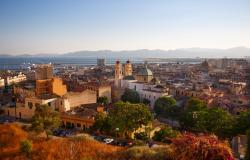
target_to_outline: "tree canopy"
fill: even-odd
[[[48,138],[48,133],[50,133],[52,129],[59,127],[59,126],[61,123],[60,117],[58,112],[54,111],[53,110],[50,106],[46,105],[39,105],[41,106],[37,106],[35,112],[34,116],[32,118],[32,129],[33,129],[38,132],[40,132],[45,131]]]
[[[248,129],[250,129],[250,109],[249,109],[245,112],[241,112],[239,116],[236,118],[236,122],[234,128],[234,133],[237,134],[245,134]]]
[[[101,97],[98,97],[97,102],[99,104],[107,105],[108,103],[108,98],[105,96]]]
[[[166,126],[162,128],[158,131],[156,131],[154,137],[153,135],[153,140],[162,142],[166,142],[168,138],[173,138],[178,137],[176,136],[180,133],[176,131],[171,128],[171,127]]]
[[[165,115],[163,116],[169,117],[173,117],[175,112],[176,104],[176,100],[174,98],[170,97],[163,96],[163,97],[158,98],[155,103],[154,107],[154,111],[158,114]]]
[[[220,137],[224,138],[232,136],[232,132],[234,121],[233,116],[226,111],[220,108],[216,107],[215,107],[208,109],[204,103],[200,100],[196,99],[190,99],[187,103],[186,108],[180,120],[180,123],[183,128],[194,131],[201,132],[209,133],[213,133]]]
[[[143,104],[134,104],[127,102],[117,102],[115,105],[114,109],[109,113],[109,117],[111,120],[111,127],[112,125],[113,129],[118,128],[120,133],[128,135],[139,128],[146,125],[150,122],[151,122],[153,118],[151,113],[148,108],[148,107]]]
[[[138,92],[132,89],[125,89],[125,90],[122,96],[121,97],[122,101],[126,102],[135,103],[140,103],[140,97]]]

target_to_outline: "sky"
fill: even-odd
[[[103,49],[118,50],[153,49],[161,49],[165,50],[181,48],[191,48],[195,47],[206,48],[230,48],[240,46],[244,46],[250,48],[250,0],[0,0],[0,54],[8,54],[12,55],[25,54],[54,53],[63,53],[84,50],[105,50]]]

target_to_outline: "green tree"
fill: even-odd
[[[27,140],[24,140],[20,142],[20,152],[26,154],[27,156],[32,152],[32,148],[33,146],[31,141]]]
[[[201,111],[205,109],[207,109],[207,107],[205,103],[201,100],[196,98],[192,98],[188,100],[186,104],[185,108],[188,112],[195,111]]]
[[[105,96],[101,97],[98,97],[97,102],[99,104],[107,105],[108,103],[108,98]]]
[[[250,129],[250,109],[249,109],[245,112],[241,112],[239,116],[236,118],[236,122],[234,128],[234,133],[235,135],[240,134],[245,134],[248,129]]]
[[[126,102],[135,103],[140,103],[140,97],[138,92],[134,90],[130,89],[125,89],[125,90],[122,96],[121,97],[122,101]]]
[[[146,98],[144,98],[142,103],[146,105],[150,105],[150,100],[149,100]]]
[[[204,117],[204,118],[207,123],[203,124],[207,127],[207,131],[215,134],[221,138],[231,138],[233,133],[232,132],[234,121],[234,119],[232,115],[223,109],[221,108],[215,107],[208,110],[208,112],[207,117]]]
[[[111,110],[108,116],[108,118],[110,118],[111,125],[113,131],[115,128],[119,128],[119,132],[123,135],[130,136],[132,132],[143,126],[149,125],[147,124],[153,120],[152,115],[148,108],[148,107],[143,104],[134,104],[127,102],[117,102],[115,105],[113,110]]]
[[[166,126],[162,128],[158,131],[156,131],[152,139],[156,141],[165,142],[167,142],[165,141],[169,138],[174,138],[178,136],[179,132],[176,131],[171,128],[171,127]]]
[[[36,130],[34,131],[40,132],[45,131],[48,139],[48,134],[50,133],[52,129],[57,128],[60,126],[61,122],[60,117],[58,112],[54,111],[53,110],[52,108],[47,105],[41,105],[37,107],[36,108],[35,113],[33,117],[32,118],[32,129]]]
[[[174,115],[174,109],[176,106],[176,100],[174,98],[170,97],[163,96],[165,97],[161,97],[156,100],[154,107],[154,111],[158,114],[165,115],[163,116],[169,117],[173,117]]]
[[[191,130],[196,129],[195,127],[196,125],[197,120],[201,119],[203,115],[207,113],[207,108],[203,101],[200,100],[195,98],[192,98],[188,100],[185,106],[185,109],[183,113],[180,118],[180,123],[183,128]]]
[[[182,128],[188,129],[193,131],[209,133],[213,133],[222,138],[230,138],[232,135],[232,131],[234,123],[234,119],[233,116],[226,111],[220,108],[216,107],[214,107],[210,109],[206,108],[204,104],[199,100],[192,100],[188,102],[187,107],[185,111],[180,120],[180,124],[184,127]]]
[[[249,128],[246,132],[247,138],[247,149],[245,157],[246,160],[250,160],[250,130]]]
[[[99,132],[109,133],[109,132],[111,129],[111,125],[109,117],[108,118],[107,114],[103,113],[97,113],[99,114],[95,115],[95,122],[91,128],[93,130]]]

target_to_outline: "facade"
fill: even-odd
[[[96,99],[98,99],[100,97],[104,97],[104,96],[108,98],[108,102],[110,103],[111,101],[111,85],[107,83],[106,83],[91,82],[83,84],[85,90],[86,89],[91,90],[96,92]]]
[[[52,107],[52,109],[57,111],[64,112],[75,108],[85,104],[89,104],[96,103],[96,94],[94,91],[86,90],[80,93],[68,93],[62,97],[61,97],[54,95],[28,96],[24,98],[24,100],[19,99],[16,104],[16,107],[14,106],[5,107],[5,114],[11,116],[24,119],[30,119],[34,115],[36,107],[42,105],[47,105],[51,107]],[[27,92],[23,90],[22,90],[22,92]]]
[[[129,89],[132,89],[138,92],[140,96],[141,101],[145,100],[143,99],[148,99],[150,102],[149,106],[153,109],[155,102],[158,98],[165,96],[170,96],[169,93],[169,89],[164,87],[160,85],[149,84],[145,83],[133,82],[134,83],[129,83]]]
[[[63,112],[70,110],[85,104],[89,104],[96,103],[96,92],[91,90],[88,90],[88,89],[81,92],[69,92],[61,98],[60,99],[60,103],[59,110]]]
[[[141,83],[149,83],[153,78],[153,74],[151,70],[147,68],[147,65],[146,65],[141,69],[140,69],[136,76],[136,80]]]
[[[35,74],[36,80],[40,80],[51,79],[53,76],[53,68],[52,64],[40,64],[42,65],[37,65],[36,67]]]
[[[0,88],[3,88],[5,85],[4,78],[3,80],[0,76]]]
[[[94,118],[97,113],[99,112],[103,112],[103,107],[101,106],[96,106],[94,103],[93,105],[89,104],[91,105],[86,105],[73,109],[61,114],[61,119],[64,127],[67,128],[74,128],[78,129],[83,130],[89,129],[94,123],[95,122]]]
[[[231,142],[232,146],[232,149],[236,157],[237,158],[241,158],[245,157],[246,152],[247,148],[247,136],[245,135],[239,135],[235,137],[234,136]]]
[[[67,92],[67,87],[63,82],[61,78],[54,77],[50,79],[38,80],[36,80],[36,95],[50,94],[54,94],[60,96],[62,96],[66,94]]]
[[[4,111],[6,115],[22,119],[31,119],[35,112],[36,107],[40,105],[47,105],[51,107],[52,107],[55,111],[57,107],[58,108],[57,104],[58,99],[55,97],[27,97],[29,98],[25,98],[25,102],[23,103],[16,102],[16,107],[12,106],[8,107],[5,107]]]
[[[115,68],[115,86],[118,88],[122,87],[121,86],[121,80],[123,77],[122,66],[120,62],[121,61],[116,61]]]
[[[124,68],[124,76],[132,76],[132,65],[130,61],[128,60],[127,60],[125,65]]]
[[[21,82],[26,80],[26,76],[22,73],[21,72],[16,76],[12,76],[14,77],[8,76],[6,78],[6,83],[5,81],[6,86],[8,86]]]
[[[106,61],[104,60],[106,59],[97,59],[97,66],[101,67],[105,66]]]

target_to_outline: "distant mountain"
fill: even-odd
[[[223,57],[232,58],[243,58],[249,56],[250,56],[250,49],[245,47],[234,47],[236,48],[222,49],[200,48],[187,48],[172,50],[159,50],[161,49],[153,50],[144,49],[134,50],[129,50],[115,51],[109,50],[87,51],[80,51],[61,54],[45,54],[25,55],[20,55],[15,57],[71,57],[76,57],[97,58],[198,58],[196,57],[205,58],[225,58]],[[5,54],[4,55],[0,55],[0,57],[11,57]]]
[[[139,50],[117,51],[108,50],[92,51],[81,51],[64,54],[60,56],[67,57],[103,57],[122,58],[130,57],[137,58],[142,58],[140,57],[147,58],[194,58],[198,57],[203,58],[221,58],[225,57],[232,58],[242,58],[250,55],[250,50],[249,48],[241,47],[234,47],[236,48],[224,49],[218,49],[196,48],[191,48],[171,50],[153,50],[143,49]]]

